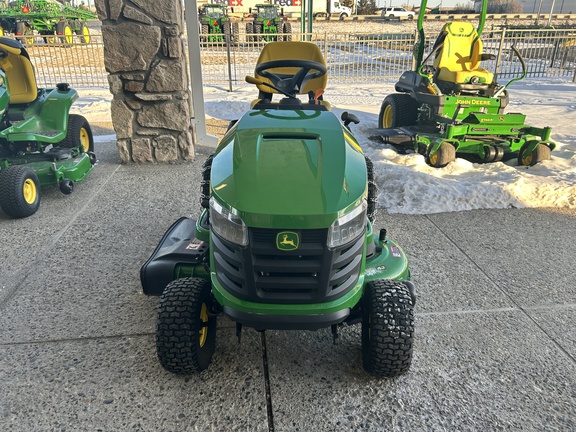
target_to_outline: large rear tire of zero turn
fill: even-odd
[[[60,147],[68,148],[81,147],[84,153],[94,152],[94,142],[91,128],[87,120],[83,116],[75,114],[70,114],[68,121],[68,126],[66,138],[58,144]]]
[[[413,301],[408,287],[399,281],[387,280],[376,280],[366,284],[362,302],[363,313],[362,322],[362,350],[363,364],[366,371],[380,377],[395,377],[408,371],[411,365],[414,334],[414,322]]]
[[[175,374],[188,374],[202,371],[209,366],[215,349],[216,331],[216,316],[209,314],[208,308],[211,286],[209,281],[198,278],[182,278],[173,281],[166,287],[161,297],[158,313],[156,333],[156,342],[157,352],[160,362],[165,369]]]
[[[382,103],[378,119],[378,128],[392,128],[406,126],[411,126],[417,124],[418,112],[418,104],[410,95],[402,93],[395,93],[387,96]]]
[[[14,165],[0,170],[0,206],[7,215],[14,218],[24,218],[32,215],[38,210],[40,203],[40,186],[38,177],[34,171],[27,167],[22,165]]]
[[[439,168],[445,167],[447,165],[451,162],[455,160],[456,156],[456,152],[455,147],[451,144],[447,142],[442,142],[436,153],[432,155],[428,155],[427,161],[432,167]]]
[[[522,147],[518,153],[518,165],[527,166],[533,166],[539,162],[551,159],[551,151],[549,147],[543,144],[538,144],[536,148],[529,154],[526,150],[530,142],[526,142]]]
[[[284,22],[283,25],[283,33],[285,34],[284,39],[284,41],[292,41],[292,30],[291,23],[289,22]]]

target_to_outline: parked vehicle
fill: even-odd
[[[6,215],[15,218],[24,218],[32,215],[39,209],[41,198],[41,187],[49,185],[58,185],[62,193],[69,194],[74,190],[75,183],[82,181],[92,170],[96,161],[92,131],[86,119],[79,115],[69,113],[71,105],[78,97],[77,92],[66,83],[60,83],[52,88],[38,88],[32,64],[25,48],[19,41],[5,37],[0,37],[0,110],[2,117],[0,124],[0,206]]]
[[[382,10],[381,17],[389,20],[393,19],[397,19],[402,20],[402,19],[413,20],[415,15],[414,11],[409,11],[402,7],[387,7]]]
[[[257,4],[254,8],[250,8],[250,12],[254,21],[246,23],[246,32],[248,41],[256,41],[263,40],[270,41],[279,40],[290,41],[292,38],[291,34],[292,30],[291,23],[286,21],[283,14],[283,10],[272,4]],[[286,34],[286,36],[278,36],[278,35]]]
[[[551,128],[530,126],[525,123],[526,115],[519,113],[504,113],[509,101],[508,86],[526,77],[526,64],[519,51],[512,44],[511,48],[522,65],[523,74],[502,85],[496,82],[496,75],[482,67],[482,61],[495,59],[495,54],[483,53],[482,33],[485,23],[488,0],[484,0],[477,29],[471,22],[450,22],[445,24],[428,55],[424,58],[425,42],[423,23],[427,0],[421,0],[421,11],[417,21],[418,39],[414,46],[414,70],[405,71],[395,85],[396,92],[387,96],[382,103],[378,120],[379,134],[385,143],[391,144],[400,149],[418,152],[425,156],[428,163],[433,167],[440,168],[455,160],[456,156],[467,158],[475,162],[496,162],[517,157],[519,166],[531,166],[551,158],[551,152],[557,146],[551,139]]]
[[[232,23],[228,13],[228,9],[226,5],[208,3],[198,8],[198,14],[200,34],[200,42],[221,42],[234,43],[238,42],[239,36],[239,27],[238,23]]]
[[[321,0],[317,0],[313,5],[313,18],[323,17],[338,16],[342,20],[352,15],[351,9],[341,4],[341,2],[337,0],[326,0],[326,3],[323,4]]]
[[[98,18],[92,12],[63,5],[55,0],[19,0],[10,2],[4,7],[0,8],[0,29],[2,34],[13,34],[23,43],[29,45],[35,43],[35,35],[40,33],[46,43],[53,43],[57,42],[72,44],[74,40],[74,34],[80,36],[80,43],[90,43],[90,32],[86,22]]]
[[[208,368],[215,352],[216,333],[228,331],[217,325],[218,315],[226,315],[235,322],[238,340],[244,327],[265,330],[311,330],[330,329],[335,343],[339,340],[339,329],[346,325],[359,325],[364,369],[379,377],[395,377],[407,372],[411,366],[414,335],[415,286],[411,281],[407,256],[399,245],[388,238],[386,230],[373,227],[376,208],[376,189],[373,164],[364,154],[349,125],[359,123],[358,117],[345,112],[338,119],[322,96],[327,80],[327,65],[319,47],[312,42],[293,41],[265,43],[256,66],[254,77],[246,76],[246,81],[256,85],[258,93],[249,110],[237,121],[232,123],[213,154],[204,163],[202,173],[201,213],[197,221],[182,216],[170,227],[140,272],[144,294],[160,296],[156,329],[156,352],[165,370],[179,374],[192,374]],[[352,351],[357,344],[348,342]]]

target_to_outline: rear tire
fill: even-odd
[[[82,44],[86,44],[90,43],[91,40],[89,28],[87,26],[84,22],[80,22],[79,24],[79,28],[80,29],[76,30],[76,34],[80,36],[80,40]]]
[[[94,152],[94,144],[92,132],[88,121],[82,116],[75,114],[70,114],[68,121],[68,126],[66,138],[58,145],[62,147],[69,148],[80,147],[83,149],[83,153]]]
[[[235,44],[240,42],[239,37],[239,24],[235,22],[236,23],[232,23],[232,38],[231,42]]]
[[[201,36],[200,37],[200,42],[207,43],[209,40],[208,33],[209,35],[209,26],[210,25],[202,23],[200,28],[201,32],[201,34],[205,36]]]
[[[165,369],[175,374],[189,374],[199,372],[207,368],[210,364],[215,349],[216,331],[216,315],[209,316],[207,305],[209,301],[211,287],[210,282],[199,278],[183,278],[172,281],[163,292],[158,310],[158,316],[156,332],[156,342],[157,352],[160,362]]]
[[[387,96],[382,103],[378,119],[378,128],[392,128],[406,126],[411,126],[417,124],[418,112],[418,104],[410,95],[402,93],[395,93]]]
[[[246,23],[246,42],[250,42],[254,41],[254,37],[253,34],[254,32],[253,23]]]
[[[262,34],[263,30],[263,28],[261,24],[254,24],[254,33],[256,34],[254,37],[254,41],[261,41],[263,38]]]
[[[366,284],[362,304],[363,311],[362,324],[362,350],[363,364],[366,371],[379,377],[395,377],[408,371],[411,365],[414,334],[414,324],[413,301],[408,287],[400,282],[391,280],[376,280]]]
[[[284,41],[292,41],[292,30],[291,23],[287,22],[284,22],[283,25],[283,33],[285,34],[284,39]]]
[[[38,177],[35,172],[26,166],[18,165],[13,165],[0,170],[0,206],[7,215],[14,218],[23,218],[31,216],[38,210],[40,203],[40,186]]]

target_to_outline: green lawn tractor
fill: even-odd
[[[415,290],[404,251],[381,230],[377,233],[373,227],[376,193],[372,163],[364,156],[358,143],[348,128],[350,122],[358,123],[357,117],[344,113],[341,121],[331,112],[329,103],[321,99],[326,83],[326,64],[317,45],[307,42],[272,42],[264,46],[255,69],[255,76],[245,80],[258,86],[259,95],[248,112],[231,125],[212,156],[204,162],[201,201],[202,211],[197,221],[182,217],[170,227],[140,272],[144,294],[160,296],[156,335],[157,352],[161,363],[168,371],[180,374],[194,373],[207,368],[215,350],[217,316],[222,313],[235,321],[238,338],[244,325],[262,332],[268,329],[303,330],[331,329],[334,342],[338,340],[341,325],[361,323],[362,356],[366,370],[378,376],[393,377],[408,371],[411,363],[413,342]],[[274,94],[284,95],[278,102],[271,101]]]
[[[226,6],[222,4],[213,4],[209,3],[204,5],[198,9],[199,13],[200,31],[201,34],[200,39],[201,42],[224,42],[232,44],[237,43],[239,39],[239,27],[238,23],[232,23],[228,14],[228,10]]]
[[[483,46],[480,37],[485,23],[487,0],[483,1],[479,24],[477,30],[470,22],[450,22],[444,25],[429,54],[424,58],[425,41],[423,22],[426,0],[422,0],[418,23],[418,40],[414,48],[415,65],[414,70],[404,72],[395,86],[397,93],[388,95],[382,103],[378,120],[379,134],[385,142],[402,149],[417,151],[426,157],[429,164],[435,167],[443,167],[455,159],[456,155],[478,162],[492,162],[517,157],[519,165],[531,166],[549,158],[556,144],[550,140],[551,131],[549,127],[539,128],[525,124],[525,115],[518,113],[503,113],[509,99],[507,89],[510,84],[526,77],[526,65],[519,52],[512,46],[523,67],[522,75],[501,86],[495,82],[494,74],[481,67],[481,60],[495,59],[493,55],[482,53]]]
[[[71,105],[78,97],[77,92],[65,83],[57,84],[55,88],[37,88],[34,71],[27,52],[21,43],[13,39],[0,36],[0,206],[6,215],[16,218],[22,218],[34,214],[40,205],[41,187],[49,185],[58,185],[64,194],[69,194],[73,191],[75,183],[83,180],[90,172],[96,162],[93,139],[90,126],[84,117],[69,113]]]
[[[283,9],[279,9],[275,4],[258,4],[253,8],[249,8],[253,18],[253,22],[246,23],[246,32],[250,41],[292,41],[292,29],[291,24],[284,19]]]

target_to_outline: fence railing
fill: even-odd
[[[310,40],[320,47],[328,63],[329,83],[346,83],[352,81],[356,83],[394,83],[403,72],[412,68],[412,52],[416,37],[416,33],[363,33],[343,34],[321,33],[305,34],[296,33],[280,37],[296,40]],[[528,77],[561,76],[576,80],[576,29],[540,30],[509,30],[485,31],[482,38],[485,52],[495,55],[495,59],[482,62],[484,68],[495,72],[497,77],[510,77],[520,75],[522,68],[511,47],[515,46],[525,59]],[[103,56],[103,45],[101,36],[95,35],[88,44],[84,44],[76,36],[72,44],[50,43],[41,37],[24,41],[36,71],[38,84],[43,87],[52,86],[59,82],[66,82],[77,87],[107,87],[108,83]],[[201,47],[202,71],[204,84],[223,86],[229,90],[245,84],[245,75],[252,75],[259,54],[266,40],[258,40],[262,35],[241,35],[241,40],[231,44],[220,42],[202,42]],[[427,41],[427,50],[431,50],[436,34]],[[276,36],[269,35],[266,39],[273,40]]]

